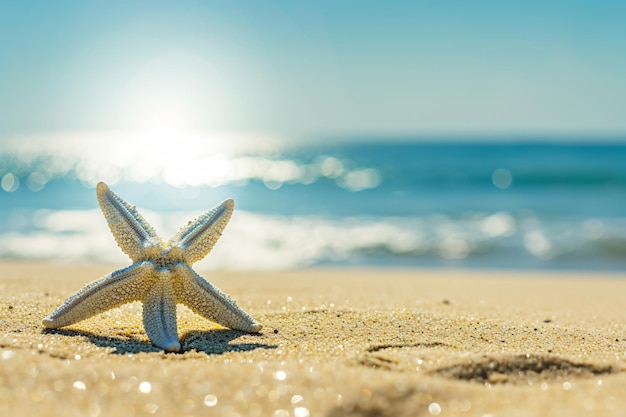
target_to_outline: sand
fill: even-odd
[[[40,320],[84,284],[116,268],[104,265],[59,265],[4,261],[0,266],[0,415],[87,416],[137,415],[294,416],[573,416],[584,415],[623,416],[626,408],[626,274],[445,271],[351,270],[316,270],[273,272],[228,272],[202,271],[204,276],[238,301],[241,306],[266,326],[260,335],[249,335],[219,327],[179,306],[179,332],[183,341],[183,352],[166,354],[151,345],[142,328],[140,303],[129,304],[61,330],[44,330]]]

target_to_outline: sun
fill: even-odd
[[[228,84],[222,74],[209,62],[201,56],[188,52],[178,52],[159,55],[145,62],[136,69],[127,86],[125,96],[121,104],[124,110],[122,116],[127,124],[137,129],[154,132],[167,132],[214,128],[218,118],[224,115],[225,105],[232,95],[228,90]]]
[[[160,135],[165,135],[169,134],[174,135],[181,131],[189,129],[194,123],[190,116],[191,110],[186,108],[186,102],[183,100],[175,100],[169,98],[164,100],[153,100],[143,109],[141,109],[138,115],[138,122],[141,128],[149,133]]]

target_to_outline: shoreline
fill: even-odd
[[[0,263],[0,412],[20,416],[46,409],[48,415],[110,415],[121,412],[137,415],[200,415],[212,413],[228,416],[320,416],[537,415],[620,415],[626,405],[626,321],[626,273],[445,270],[345,269],[329,268],[283,271],[198,271],[265,326],[260,335],[250,335],[220,327],[179,306],[179,330],[184,352],[167,355],[150,344],[143,329],[140,303],[129,304],[60,330],[44,330],[40,320],[81,286],[113,270],[110,265],[82,265],[13,261]]]

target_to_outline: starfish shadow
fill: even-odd
[[[193,350],[204,352],[209,355],[220,354],[228,352],[240,352],[249,351],[257,349],[276,349],[277,345],[272,345],[261,343],[238,343],[230,344],[231,341],[243,335],[255,336],[260,338],[261,334],[250,334],[236,330],[226,329],[219,329],[208,331],[191,331],[183,336],[182,345],[182,352]]]
[[[183,336],[181,354],[190,351],[197,351],[206,353],[208,355],[222,354],[228,352],[239,352],[250,351],[256,349],[274,349],[278,346],[259,343],[240,343],[230,344],[231,341],[247,333],[239,331],[227,329],[218,329],[220,330],[202,331],[192,331]],[[93,344],[100,347],[113,348],[112,354],[131,354],[143,352],[161,352],[161,349],[148,342],[130,337],[122,337],[100,336],[85,331],[65,329],[44,329],[42,334],[55,334],[72,337],[80,337],[88,339]]]
[[[158,352],[162,350],[156,347],[150,343],[145,341],[136,339],[132,337],[116,337],[96,335],[86,331],[65,329],[44,329],[42,334],[55,334],[72,337],[80,337],[88,339],[93,344],[100,347],[115,348],[111,353],[116,354],[127,354],[143,352]]]

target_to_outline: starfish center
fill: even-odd
[[[145,255],[143,260],[149,261],[159,268],[170,268],[182,262],[185,262],[183,249],[178,246],[173,246],[170,244],[162,241],[145,248]]]

